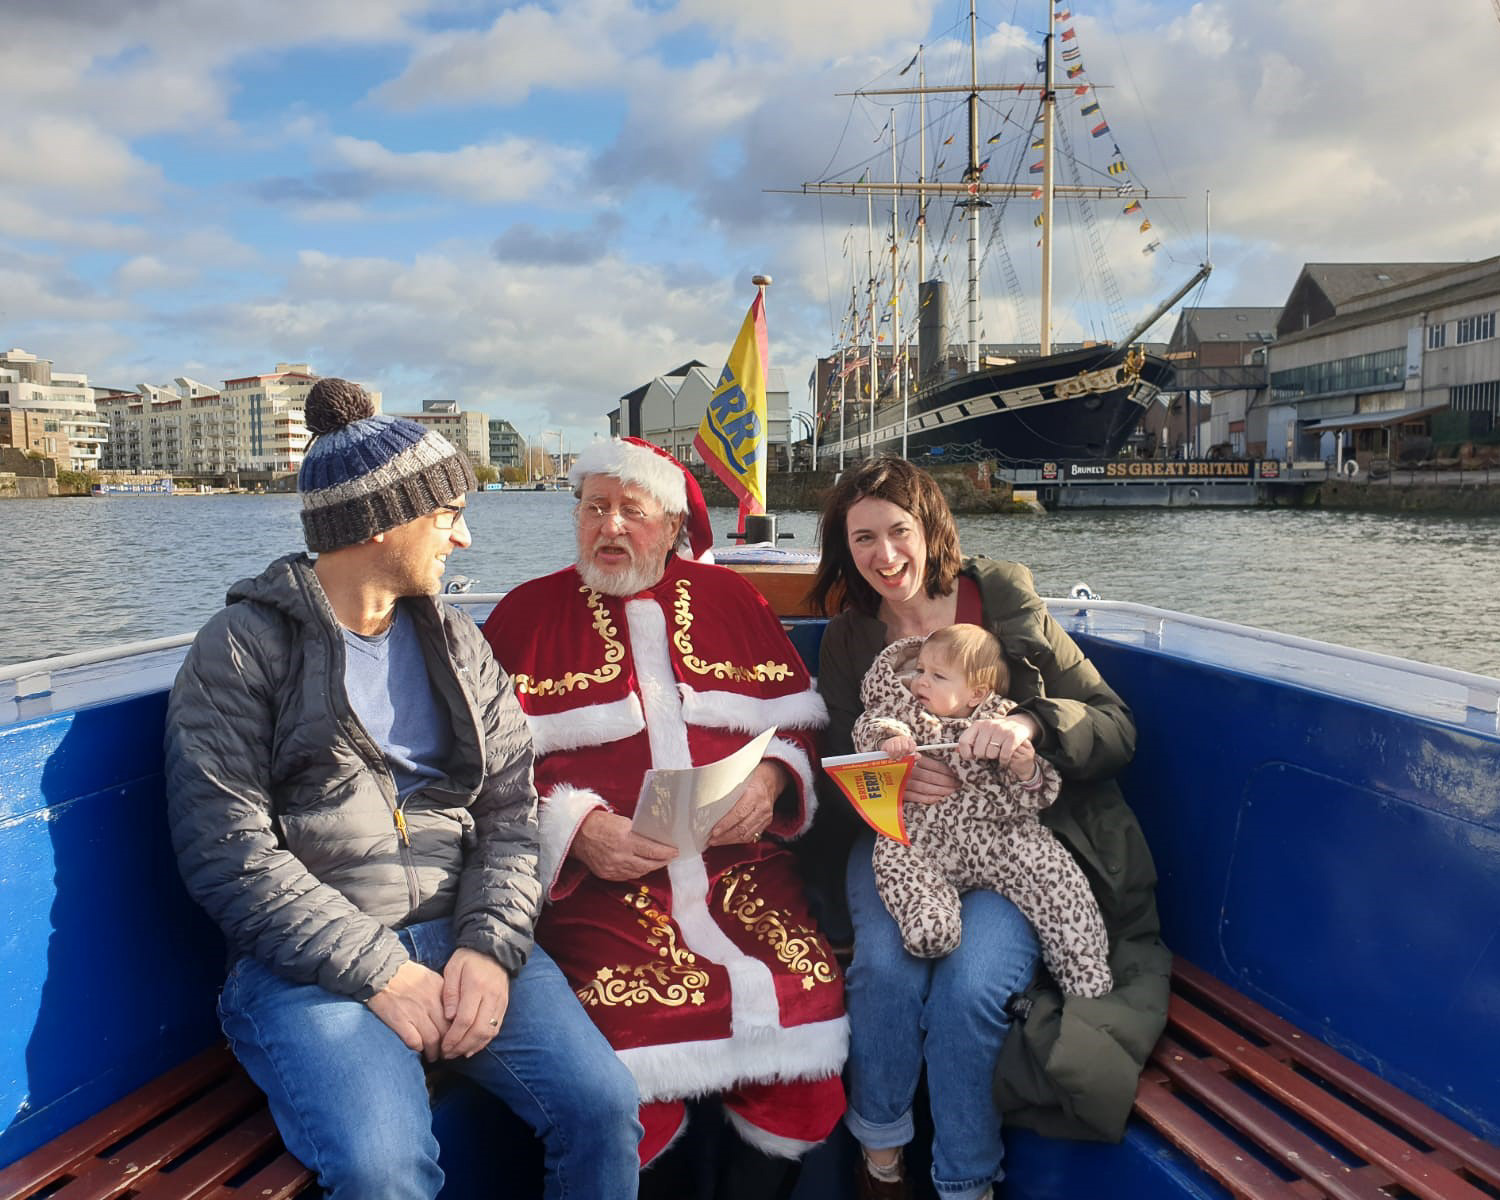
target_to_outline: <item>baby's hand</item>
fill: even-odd
[[[882,753],[892,758],[901,758],[915,753],[917,745],[915,738],[907,735],[898,735],[885,739],[880,746]]]
[[[1028,781],[1035,773],[1036,761],[1035,749],[1029,741],[1022,741],[1015,747],[1009,762],[1009,767],[1017,780]]]

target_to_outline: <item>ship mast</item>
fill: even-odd
[[[1043,134],[1043,160],[1039,355],[1051,355],[1051,305],[1053,254],[1052,239],[1054,204],[1054,130],[1056,101],[1054,73],[1055,8],[1048,2],[1048,23],[1044,46]]]
[[[969,140],[968,182],[975,190],[964,203],[968,222],[968,293],[967,298],[968,320],[967,370],[970,374],[977,372],[979,363],[978,321],[978,249],[980,208],[989,206],[979,198],[978,119],[979,85],[977,67],[977,27],[976,0],[970,0],[969,26],[970,31],[971,85],[967,104]]]

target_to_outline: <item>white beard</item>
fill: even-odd
[[[660,580],[664,572],[664,564],[649,565],[633,562],[625,569],[607,570],[590,561],[581,561],[575,565],[583,581],[591,589],[604,594],[619,596],[629,596],[646,590]]]

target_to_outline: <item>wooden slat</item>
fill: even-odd
[[[59,1189],[52,1200],[113,1200],[161,1166],[172,1161],[240,1117],[264,1104],[263,1095],[244,1074],[235,1072],[149,1131],[111,1151],[108,1158],[96,1157],[89,1163],[78,1165],[77,1178]]]
[[[238,1067],[225,1047],[219,1046],[204,1052],[160,1076],[11,1165],[0,1171],[0,1200],[27,1196],[69,1174],[76,1166],[93,1158],[96,1154]]]
[[[1325,1044],[1263,1008],[1199,968],[1178,958],[1173,964],[1177,986],[1222,1009],[1235,1022],[1288,1054],[1298,1063],[1382,1115],[1388,1121],[1409,1130],[1423,1142],[1448,1151],[1462,1160],[1475,1176],[1495,1188],[1500,1188],[1500,1147],[1488,1143],[1342,1055]]]
[[[1402,1186],[1424,1200],[1492,1200],[1479,1190],[1413,1146],[1302,1075],[1174,992],[1169,1005],[1169,1023],[1214,1054],[1240,1075],[1363,1158],[1388,1170]]]
[[[169,1174],[156,1174],[135,1192],[136,1200],[203,1200],[226,1180],[280,1144],[279,1135],[268,1109],[262,1107],[174,1165]]]
[[[1158,1044],[1150,1060],[1181,1092],[1191,1096],[1261,1148],[1274,1161],[1305,1178],[1333,1200],[1390,1200],[1389,1194],[1380,1189],[1391,1178],[1377,1179],[1351,1168],[1322,1145],[1225,1077],[1220,1071],[1167,1035]]]
[[[1142,1077],[1135,1100],[1135,1110],[1174,1145],[1236,1196],[1253,1200],[1303,1200],[1291,1186],[1250,1155],[1240,1146],[1172,1093],[1161,1073],[1148,1070]]]
[[[204,1200],[288,1200],[307,1191],[314,1182],[314,1173],[288,1152],[284,1152],[237,1187],[220,1186],[206,1195]]]

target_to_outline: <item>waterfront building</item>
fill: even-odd
[[[0,445],[42,454],[55,459],[60,468],[79,471],[97,468],[108,437],[108,424],[101,418],[86,374],[55,372],[51,360],[41,359],[17,347],[0,354]]]
[[[1377,462],[1424,459],[1436,453],[1452,453],[1465,443],[1494,441],[1500,430],[1500,347],[1495,320],[1500,309],[1500,256],[1473,263],[1380,264],[1305,264],[1277,321],[1277,340],[1269,352],[1271,402],[1295,410],[1291,437],[1295,458],[1328,460],[1341,470],[1352,458],[1362,470]]]
[[[1282,413],[1275,436],[1268,434],[1269,414],[1265,348],[1275,341],[1276,326],[1282,310],[1277,307],[1192,307],[1183,307],[1163,355],[1174,364],[1172,390],[1162,392],[1141,423],[1136,440],[1142,449],[1163,457],[1280,457],[1285,440],[1286,413]]]
[[[225,380],[223,392],[233,415],[237,445],[236,469],[241,473],[275,475],[295,472],[300,468],[308,440],[304,417],[305,397],[318,377],[306,363],[278,363],[273,373]]]
[[[719,376],[697,360],[692,360],[622,395],[619,406],[608,414],[611,436],[635,436],[667,450],[685,464],[703,465],[703,458],[691,447],[707,409],[708,401],[715,391]],[[786,470],[791,460],[789,398],[783,369],[773,366],[767,370],[766,389],[769,455],[767,469]]]
[[[457,449],[463,452],[475,467],[491,464],[489,420],[486,414],[476,411],[461,411],[454,400],[424,401],[422,412],[395,414],[433,429],[441,434]]]
[[[490,464],[500,469],[524,470],[525,440],[519,432],[507,419],[491,417],[488,421],[488,433]]]
[[[161,472],[172,475],[222,476],[236,470],[238,452],[237,429],[232,403],[219,389],[187,377],[178,377],[171,388],[142,383],[134,392],[101,389],[97,397],[98,410],[110,425],[110,440],[100,462],[101,468],[130,471]]]

